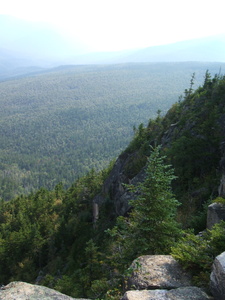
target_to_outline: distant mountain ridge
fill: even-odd
[[[185,41],[175,43],[166,45],[150,47],[143,49],[141,49],[130,55],[125,58],[133,62],[161,62],[190,61],[221,62],[225,62],[225,35],[219,35],[210,37]]]
[[[219,36],[214,36],[198,39],[183,41],[166,45],[154,46],[141,49],[115,52],[107,53],[96,53],[84,55],[77,58],[76,63],[86,63],[84,62],[93,63],[116,63],[139,62],[184,62],[188,61],[211,62],[225,62],[225,35],[217,35]]]
[[[50,68],[69,62],[65,58],[85,52],[85,46],[79,41],[69,40],[54,28],[47,24],[38,22],[34,22],[23,20],[10,16],[4,15],[0,15],[0,27],[4,29],[0,31],[0,74],[8,71],[12,73],[12,70],[23,67],[30,67],[32,66]]]
[[[30,67],[46,68],[55,67],[61,65],[76,64],[103,64],[135,62],[182,62],[189,61],[212,62],[225,62],[225,35],[221,35],[185,41],[164,45],[145,48],[114,52],[106,52],[88,53],[87,47],[78,40],[69,40],[54,29],[43,23],[37,23],[21,20],[10,16],[0,15],[0,27],[5,29],[0,32],[0,75],[8,77],[18,74],[18,68],[20,68],[29,67],[28,74],[30,71]],[[26,69],[22,69],[22,73],[26,74]]]

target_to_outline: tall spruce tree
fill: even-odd
[[[144,181],[136,186],[127,186],[133,193],[139,195],[130,202],[132,209],[129,217],[118,217],[116,225],[112,229],[107,231],[115,241],[112,245],[113,253],[113,259],[119,265],[127,265],[135,258],[140,255],[151,254],[169,254],[171,248],[179,237],[181,233],[181,229],[179,224],[176,219],[177,208],[180,204],[175,198],[172,191],[171,184],[175,178],[173,168],[169,165],[165,164],[165,156],[160,155],[161,145],[153,149],[148,161],[146,169],[146,177]]]
[[[180,229],[179,224],[176,220],[176,214],[179,203],[174,197],[171,186],[171,182],[175,179],[174,172],[170,165],[164,164],[165,156],[161,156],[160,153],[161,146],[159,146],[152,150],[152,152],[148,160],[146,171],[146,179],[136,187],[134,188],[134,192],[138,192],[139,196],[130,202],[133,208],[130,216],[129,225],[129,229],[132,233],[133,246],[136,250],[136,254],[151,254],[168,253],[175,240],[176,240],[180,233]]]
[[[137,199],[130,201],[133,208],[130,219],[131,230],[135,232],[135,244],[140,249],[136,252],[145,253],[167,253],[177,237],[179,236],[180,231],[178,222],[176,220],[176,214],[179,203],[174,197],[171,186],[171,182],[175,179],[174,172],[170,165],[164,164],[165,156],[160,155],[161,146],[157,146],[152,152],[148,160],[146,172],[146,177],[145,181],[139,184],[135,190],[140,194]]]

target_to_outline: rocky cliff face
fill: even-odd
[[[118,157],[110,174],[104,183],[102,189],[101,193],[96,196],[93,200],[94,204],[98,205],[100,208],[103,203],[105,203],[109,197],[112,204],[112,214],[116,215],[116,216],[120,215],[124,215],[128,212],[130,208],[129,204],[129,200],[134,199],[135,195],[128,191],[124,184],[136,184],[144,179],[145,174],[144,171],[144,167],[134,178],[129,178],[125,171],[126,167],[131,163],[133,158],[134,158],[135,154],[129,154],[125,152]],[[96,222],[96,215],[94,212],[94,219]]]

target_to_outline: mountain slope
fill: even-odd
[[[102,192],[94,200],[100,207],[105,205],[105,201],[109,201],[114,204],[110,212],[112,216],[124,214],[129,210],[128,200],[135,196],[129,193],[123,188],[124,184],[131,183],[136,184],[138,181],[143,180],[146,159],[150,152],[150,145],[154,146],[160,143],[163,147],[163,153],[167,155],[168,161],[172,164],[175,169],[175,175],[178,177],[173,186],[177,198],[182,204],[180,208],[181,219],[184,226],[189,226],[195,222],[193,216],[203,209],[203,204],[208,202],[210,198],[217,198],[220,184],[224,184],[223,179],[220,183],[224,169],[224,146],[225,134],[224,130],[225,110],[225,100],[224,96],[225,82],[225,77],[216,77],[211,79],[206,72],[206,79],[203,87],[200,87],[193,93],[192,89],[186,91],[183,101],[174,104],[164,117],[158,116],[155,120],[151,120],[146,128],[140,126],[135,137],[125,151],[121,154],[116,162],[112,171],[102,187]],[[206,227],[205,219],[199,218],[195,225],[200,231]],[[110,194],[110,200],[105,196]]]

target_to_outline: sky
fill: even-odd
[[[0,8],[0,14],[4,14],[18,17],[29,21],[49,23],[61,33],[72,39],[76,39],[83,43],[88,51],[117,51],[129,49],[135,49],[166,44],[225,33],[224,20],[224,0],[218,0],[209,1],[203,0],[96,0],[16,0],[8,0],[2,2]]]

